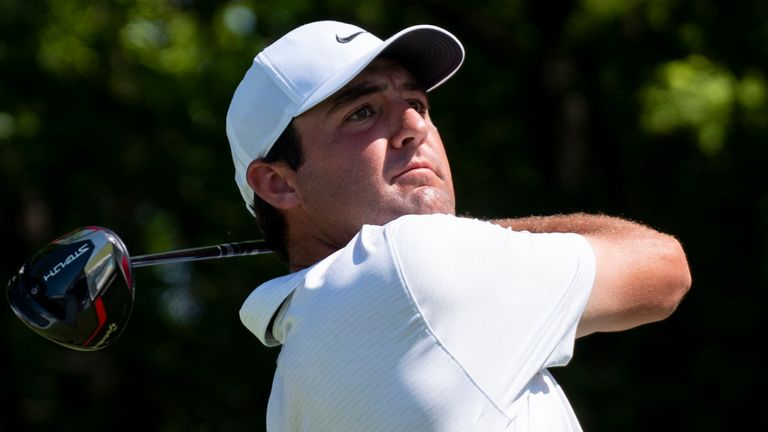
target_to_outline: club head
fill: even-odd
[[[75,350],[92,351],[104,348],[113,342],[123,330],[129,318],[134,303],[134,283],[129,254],[125,246],[118,236],[108,229],[100,227],[88,227],[76,230],[52,242],[40,250],[21,267],[17,275],[11,278],[7,287],[7,296],[12,309],[19,318],[33,330],[49,340]]]

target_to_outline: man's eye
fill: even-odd
[[[355,111],[349,116],[348,115],[347,120],[360,120],[365,119],[373,115],[374,113],[373,109],[369,106],[365,106]]]
[[[421,114],[425,114],[428,110],[427,104],[422,101],[417,99],[410,99],[409,102],[410,106],[419,113]]]

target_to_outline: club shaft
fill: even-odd
[[[157,265],[222,258],[228,257],[252,255],[264,254],[273,252],[267,246],[265,240],[256,240],[232,243],[228,243],[210,246],[186,249],[132,257],[131,262],[132,267],[136,268]]]

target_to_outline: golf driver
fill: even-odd
[[[91,226],[73,231],[55,240],[40,250],[25,263],[7,285],[7,296],[14,313],[30,328],[47,339],[69,348],[82,351],[95,351],[109,346],[124,330],[133,306],[135,290],[133,268],[165,264],[227,257],[271,253],[263,240],[230,243],[140,256],[131,258],[122,240],[112,231],[103,227]]]

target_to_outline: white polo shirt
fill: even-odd
[[[241,321],[267,346],[282,344],[267,413],[267,428],[271,431],[456,431],[577,431],[581,429],[565,395],[546,368],[565,365],[571,358],[577,325],[590,293],[595,271],[594,255],[586,239],[574,234],[534,234],[509,230],[487,222],[444,215],[403,216],[384,226],[365,226],[347,246],[308,269],[266,282],[251,293],[240,310]],[[272,328],[267,328],[277,312]]]

